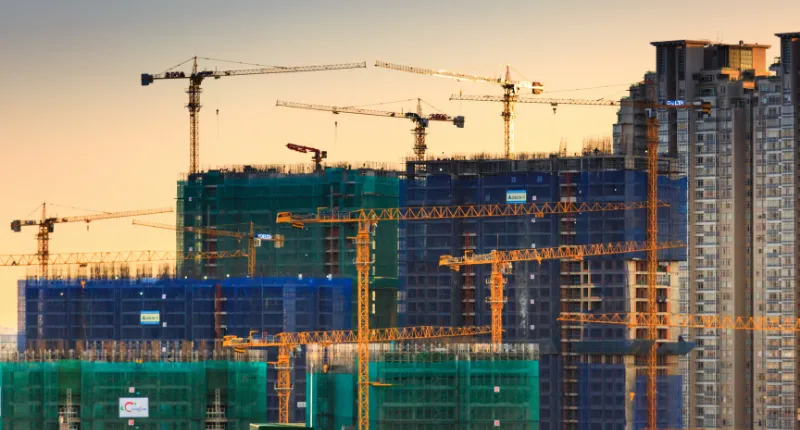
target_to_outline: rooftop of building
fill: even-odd
[[[732,47],[753,48],[758,48],[767,49],[772,46],[767,44],[751,43],[745,43],[741,41],[735,44],[725,43],[714,43],[710,46],[719,47]]]
[[[651,42],[651,45],[656,47],[665,46],[703,46],[726,47],[760,48],[770,48],[772,45],[768,45],[756,43],[745,43],[742,41],[734,44],[728,43],[714,42],[704,39],[697,39],[695,40],[687,39],[682,40],[660,41]]]
[[[193,178],[200,177],[210,174],[220,174],[226,176],[244,176],[267,177],[294,176],[311,176],[320,175],[313,163],[301,163],[299,164],[268,164],[228,165],[209,168],[199,173],[191,175]],[[339,163],[327,163],[321,167],[326,171],[351,171],[360,175],[371,176],[375,175],[382,176],[394,176],[402,173],[403,169],[402,164],[392,163],[370,162],[355,162],[351,163],[341,162]],[[189,179],[189,175],[184,173],[178,178],[182,181]]]
[[[777,33],[774,35],[780,38],[800,38],[800,32],[788,32],[786,33]]]
[[[552,173],[621,170],[647,170],[647,157],[630,155],[616,154],[600,151],[589,151],[571,155],[564,153],[516,153],[509,159],[497,154],[454,155],[449,157],[432,158],[423,161],[411,160],[407,161],[408,168],[407,175],[442,174],[483,175],[534,172],[548,172]],[[673,174],[678,172],[676,159],[662,156],[659,161],[659,174]]]
[[[661,41],[657,41],[651,42],[651,45],[656,46],[677,46],[684,45],[682,46],[691,45],[705,45],[713,43],[709,40],[701,39],[694,40],[688,39],[679,39],[681,40]]]

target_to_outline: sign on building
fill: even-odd
[[[119,398],[119,418],[149,418],[149,403],[148,398]]]
[[[527,199],[526,190],[510,190],[506,192],[506,204],[521,204],[526,203]]]
[[[140,324],[145,325],[156,325],[160,324],[160,311],[146,311],[142,310],[140,314]]]

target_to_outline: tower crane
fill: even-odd
[[[494,250],[486,254],[478,254],[468,253],[461,257],[455,257],[448,255],[441,255],[439,265],[458,271],[462,266],[475,265],[491,265],[490,288],[490,296],[487,300],[491,308],[492,343],[498,345],[502,342],[502,310],[505,302],[504,291],[505,280],[503,276],[510,271],[512,262],[529,261],[536,261],[540,263],[544,260],[559,259],[572,259],[581,260],[585,257],[635,252],[650,251],[649,245],[636,242],[623,242],[619,243],[561,246],[560,247],[511,250],[506,251]],[[679,242],[662,242],[658,244],[658,249],[666,249],[686,246]]]
[[[327,158],[327,151],[320,150],[316,148],[300,145],[288,143],[287,148],[294,151],[302,153],[313,153],[312,160],[315,164],[315,172],[321,172],[322,170],[321,161]]]
[[[364,109],[353,107],[344,107],[301,103],[277,100],[277,106],[304,109],[326,111],[336,114],[345,113],[367,115],[394,118],[401,118],[409,119],[416,125],[412,131],[414,138],[414,144],[413,149],[415,154],[419,160],[424,160],[424,156],[427,148],[426,142],[427,128],[431,121],[441,121],[452,122],[457,128],[464,128],[465,118],[462,116],[451,116],[446,114],[438,113],[424,115],[422,111],[422,100],[417,98],[417,112],[398,112]]]
[[[190,122],[190,138],[189,143],[190,151],[189,174],[199,173],[199,120],[201,85],[204,79],[209,78],[218,79],[222,77],[264,74],[325,71],[360,68],[366,68],[366,62],[339,64],[284,67],[269,67],[235,70],[217,71],[199,70],[197,62],[199,57],[195,56],[191,59],[193,63],[192,70],[188,75],[181,71],[175,71],[171,69],[163,73],[157,74],[141,74],[141,86],[148,86],[156,80],[189,80],[189,85],[187,92],[190,100],[186,106],[189,110]]]
[[[509,159],[514,152],[515,107],[520,89],[530,90],[535,95],[541,94],[544,88],[542,83],[516,80],[511,80],[510,66],[506,65],[504,77],[500,78],[485,77],[453,72],[393,64],[381,61],[377,61],[375,66],[394,70],[453,79],[460,81],[491,83],[500,85],[503,89],[504,93],[502,97],[503,105],[502,116],[504,120],[504,156]]]
[[[279,423],[289,423],[289,400],[292,388],[291,381],[291,365],[290,360],[292,350],[301,345],[317,344],[324,345],[351,343],[359,343],[359,337],[357,331],[328,331],[322,332],[279,333],[271,336],[265,334],[260,337],[253,337],[253,331],[246,340],[235,336],[224,336],[223,341],[223,347],[230,347],[239,352],[243,352],[247,349],[260,349],[278,347],[277,361],[272,363],[278,371],[278,381],[275,388],[279,401]],[[442,327],[423,326],[419,327],[377,329],[370,330],[368,337],[369,343],[422,340],[480,335],[490,333],[490,328],[486,326],[480,327]],[[373,382],[369,385],[380,384]]]
[[[673,100],[662,103],[655,102],[655,97],[651,92],[649,100],[643,101],[625,99],[620,101],[605,100],[556,99],[525,97],[517,98],[516,102],[527,103],[550,104],[554,111],[560,105],[614,106],[615,107],[628,106],[645,109],[647,114],[646,125],[646,133],[648,164],[648,200],[652,202],[657,201],[658,154],[658,131],[659,125],[656,111],[660,109],[670,110],[674,109],[698,111],[702,115],[710,115],[712,107],[710,103],[702,101],[688,102],[681,100]],[[658,337],[657,326],[651,324],[647,329],[648,339],[653,341],[648,357],[647,374],[648,429],[656,430],[657,348],[655,341]],[[648,250],[647,263],[648,292],[647,296],[648,314],[652,316],[656,315],[658,307],[656,289],[657,262],[655,245],[650,245]],[[647,237],[648,243],[655,244],[657,240],[657,210],[651,206],[648,210]],[[450,100],[501,101],[497,96],[479,96],[459,95],[453,94]],[[650,85],[650,91],[654,91],[654,85]],[[655,321],[652,317],[647,321]]]
[[[321,208],[314,214],[299,215],[288,212],[279,212],[277,216],[277,224],[289,224],[296,229],[303,229],[306,224],[353,224],[357,226],[355,263],[357,271],[357,319],[359,340],[358,347],[358,430],[365,430],[369,428],[368,372],[369,354],[368,344],[369,324],[369,274],[371,265],[370,248],[370,237],[379,222],[386,221],[407,221],[480,218],[486,217],[531,216],[542,218],[547,214],[557,214],[638,209],[668,206],[662,202],[655,201],[647,203],[636,202],[630,203],[597,203],[549,202],[533,204],[443,206],[400,208],[366,209],[345,212]]]
[[[154,209],[107,213],[91,215],[63,217],[48,217],[46,209],[47,204],[43,202],[41,219],[37,220],[15,220],[11,222],[11,230],[14,232],[21,232],[22,227],[36,226],[38,229],[37,237],[38,249],[37,253],[41,276],[46,278],[48,274],[49,250],[50,233],[53,233],[55,224],[60,223],[83,222],[88,223],[95,221],[145,215],[165,213],[169,213],[174,210],[169,207]]]
[[[285,245],[284,236],[279,234],[273,235],[254,232],[254,225],[251,221],[249,233],[243,233],[216,229],[212,228],[194,227],[190,226],[180,227],[173,225],[132,220],[133,225],[145,226],[176,231],[181,230],[187,232],[215,236],[233,237],[239,240],[246,239],[248,243],[247,253],[248,259],[248,274],[251,278],[255,276],[256,247],[260,247],[262,241],[268,241],[273,242],[275,248],[281,248]]]

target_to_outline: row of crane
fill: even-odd
[[[189,98],[186,106],[189,111],[190,122],[189,131],[189,174],[199,173],[199,113],[202,106],[200,100],[202,82],[208,78],[219,79],[223,77],[268,74],[326,71],[366,68],[366,62],[307,66],[279,67],[264,67],[248,69],[217,71],[198,69],[198,56],[187,61],[192,61],[192,71],[188,73],[173,70],[186,62],[162,73],[141,75],[141,86],[148,86],[159,80],[188,80],[189,85],[187,91]],[[543,91],[542,83],[516,80],[511,79],[510,66],[506,66],[505,75],[500,78],[484,77],[475,75],[400,65],[381,61],[377,61],[374,66],[393,70],[442,77],[464,81],[497,84],[503,88],[503,97],[497,100],[503,102],[504,133],[505,156],[510,157],[514,150],[515,105],[521,90],[530,90],[535,96]],[[337,114],[344,113],[368,115],[392,118],[403,118],[411,120],[416,125],[412,131],[414,138],[413,150],[416,158],[423,160],[427,149],[426,139],[427,127],[431,121],[451,122],[458,128],[464,128],[464,117],[437,113],[424,115],[422,111],[421,99],[417,99],[417,112],[396,112],[365,109],[349,106],[332,106],[282,101],[278,101],[277,106],[327,111]]]

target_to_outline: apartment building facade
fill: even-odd
[[[772,76],[756,79],[753,101],[753,213],[753,314],[757,316],[798,318],[797,294],[798,274],[796,262],[798,254],[797,220],[798,206],[798,112],[798,84],[800,68],[800,33],[779,33],[780,57],[771,66]],[[753,332],[753,382],[754,388],[753,429],[791,429],[800,425],[797,374],[797,339],[795,333]]]
[[[679,311],[696,315],[798,317],[797,223],[798,167],[798,85],[800,65],[800,33],[779,33],[780,57],[769,67],[766,60],[767,44],[721,44],[703,40],[683,40],[656,42],[656,70],[645,75],[654,83],[657,100],[705,101],[712,104],[711,115],[702,118],[692,111],[666,109],[659,112],[659,153],[676,157],[680,171],[687,174],[688,219],[686,240],[689,245],[688,261],[679,263]],[[681,359],[681,370],[684,375],[684,428],[715,428],[794,429],[800,424],[796,335],[788,333],[721,330],[683,330],[698,345],[689,359]],[[614,129],[615,149],[625,153],[640,154],[644,139],[635,127],[641,123],[630,112],[621,110]],[[642,85],[631,88],[631,98],[641,98]]]

